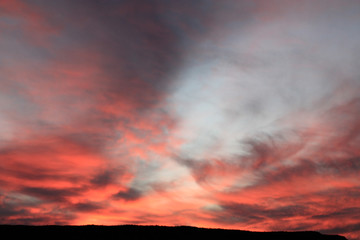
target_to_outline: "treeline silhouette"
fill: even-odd
[[[162,239],[183,239],[187,240],[192,239],[230,239],[245,240],[249,239],[254,240],[266,240],[270,239],[281,240],[346,240],[346,237],[335,235],[326,235],[311,231],[303,232],[255,232],[236,230],[214,229],[201,228],[185,226],[170,227],[164,226],[145,226],[131,225],[109,226],[90,225],[82,226],[59,226],[55,225],[43,226],[13,225],[0,225],[0,231],[3,237],[7,239],[27,238],[36,239],[57,239],[61,238],[78,239],[118,239],[147,239],[145,240],[153,239],[157,240]]]

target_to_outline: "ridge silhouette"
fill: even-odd
[[[38,239],[68,238],[71,239],[155,239],[204,239],[235,239],[244,240],[248,239],[261,240],[275,239],[276,240],[346,240],[345,237],[337,235],[327,235],[312,231],[290,232],[255,232],[239,230],[233,230],[206,228],[202,228],[186,226],[177,226],[173,227],[167,226],[151,226],[129,225],[109,226],[95,225],[73,226],[62,226],[56,225],[40,226],[18,225],[0,225],[0,231],[3,236],[8,236],[13,239],[27,237],[25,238]]]

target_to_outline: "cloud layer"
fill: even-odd
[[[360,198],[360,118],[359,44],[360,5],[356,2],[332,1],[186,1],[76,1],[0,0],[0,224],[128,224],[190,225],[255,230],[313,230],[334,234],[342,234],[351,239],[359,239]]]

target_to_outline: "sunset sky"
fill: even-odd
[[[91,224],[114,225],[124,224],[163,225],[181,225],[262,231],[282,230],[291,231],[313,230],[329,234],[341,234],[350,239],[360,239],[360,0],[342,0],[121,0],[0,0],[0,224],[65,224],[76,225]]]

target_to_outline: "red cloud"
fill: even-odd
[[[56,1],[42,6],[21,1],[0,1],[1,12],[6,19],[0,23],[2,53],[0,71],[1,75],[0,102],[0,223],[13,224],[137,224],[190,225],[258,230],[319,230],[325,233],[340,233],[354,239],[359,236],[359,151],[360,113],[359,98],[348,99],[358,93],[354,87],[349,95],[342,89],[330,99],[325,99],[320,105],[333,107],[316,112],[295,109],[283,122],[294,128],[277,134],[252,136],[239,142],[241,153],[230,156],[215,156],[217,146],[202,154],[204,160],[181,155],[185,140],[178,138],[176,131],[179,123],[166,106],[166,99],[172,93],[169,88],[184,60],[183,47],[188,53],[204,33],[215,36],[209,47],[235,28],[226,28],[244,7],[240,4],[229,15],[230,3],[204,5],[190,1],[152,5],[131,1],[116,7],[103,3],[101,12],[98,3],[85,4]],[[266,4],[256,6],[263,20],[270,21],[276,16]],[[210,34],[213,24],[223,29]],[[222,11],[209,15],[219,7]]]

